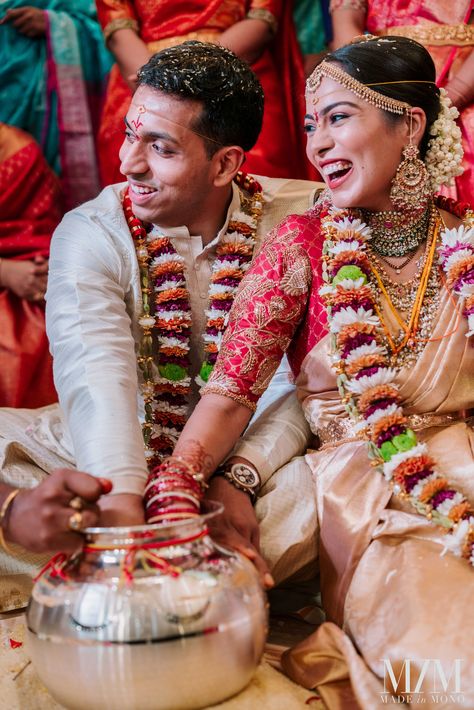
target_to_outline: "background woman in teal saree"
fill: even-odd
[[[105,83],[111,64],[110,56],[104,46],[101,29],[97,22],[94,2],[87,0],[34,0],[29,5],[23,0],[1,0],[0,5],[0,121],[29,131],[40,145],[49,164],[60,177],[65,197],[65,205],[68,209],[94,196],[99,190],[94,141]]]

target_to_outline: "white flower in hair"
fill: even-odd
[[[463,170],[462,166],[463,152],[461,141],[461,132],[455,121],[459,114],[457,109],[453,107],[445,89],[440,89],[440,99],[441,109],[437,118],[433,123],[430,129],[431,138],[428,144],[428,149],[424,161],[431,179],[433,189],[437,190],[443,185],[449,185],[453,178],[462,174]]]

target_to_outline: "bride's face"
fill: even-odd
[[[407,122],[402,119],[394,123],[388,121],[383,111],[359,98],[334,80],[324,77],[315,93],[307,96],[307,114],[305,120],[305,130],[307,134],[307,154],[310,161],[319,171],[332,194],[334,205],[339,208],[357,207],[373,210],[385,210],[393,208],[389,196],[392,181],[401,160],[402,152],[409,139]]]

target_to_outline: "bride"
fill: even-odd
[[[194,473],[205,468],[207,479],[230,451],[286,350],[305,412],[320,446],[305,457],[313,472],[319,523],[319,561],[323,601],[328,620],[312,636],[287,654],[283,663],[290,676],[309,687],[317,687],[329,708],[379,708],[386,694],[406,695],[416,687],[425,706],[474,708],[474,688],[472,588],[474,577],[474,438],[468,410],[474,406],[474,351],[468,338],[474,329],[474,231],[468,207],[434,195],[438,188],[460,173],[459,133],[446,95],[436,87],[434,64],[423,46],[409,39],[365,37],[330,54],[307,81],[307,157],[324,177],[326,188],[313,208],[302,216],[290,216],[271,232],[240,288],[215,368],[172,456],[153,472],[148,488],[148,519],[170,519],[182,493],[192,515],[190,500],[197,495]],[[241,537],[257,520],[244,484],[227,476],[226,485],[238,487],[221,523],[220,538],[232,545],[229,532],[238,516],[251,522],[240,527]],[[265,558],[265,538],[248,540],[254,559]],[[444,673],[444,694],[436,694],[436,672]],[[168,492],[157,499],[154,488]]]

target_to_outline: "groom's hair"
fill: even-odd
[[[210,158],[222,146],[237,145],[247,151],[255,145],[262,126],[264,101],[263,89],[257,77],[247,64],[232,52],[218,45],[196,41],[188,41],[182,44],[165,49],[155,54],[138,72],[138,85],[145,85],[167,94],[180,98],[200,102],[202,106],[201,114],[192,128],[205,138],[207,154]]]

